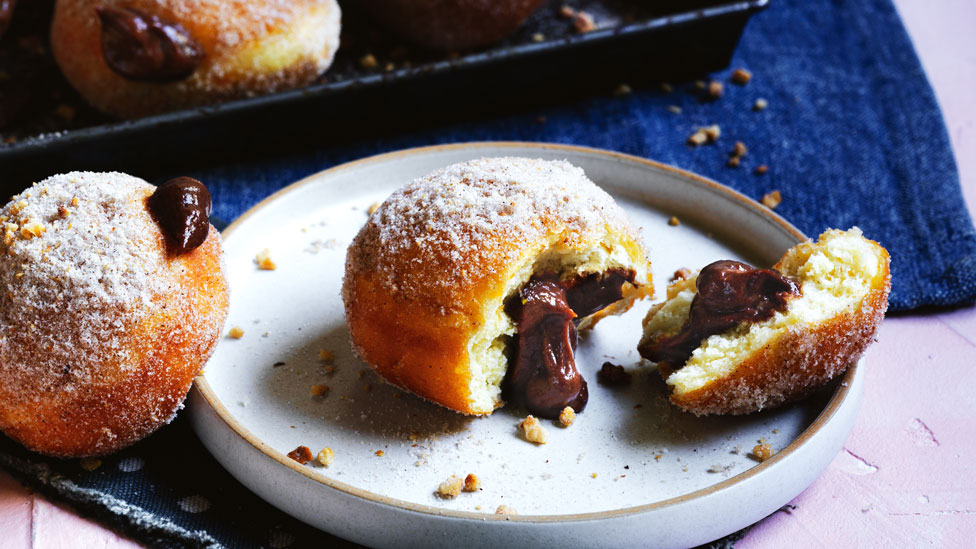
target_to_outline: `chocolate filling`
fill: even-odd
[[[674,367],[681,367],[708,336],[723,332],[743,322],[761,322],[771,317],[774,313],[785,309],[789,298],[801,294],[797,284],[774,269],[757,269],[737,261],[725,260],[712,263],[701,270],[696,283],[698,292],[691,304],[688,318],[679,333],[674,336],[645,344],[638,349],[642,357],[657,362],[664,362]]]
[[[577,412],[582,411],[587,402],[588,395],[586,382],[576,368],[574,353],[577,343],[576,326],[581,319],[621,299],[623,283],[634,281],[636,274],[633,270],[613,269],[603,273],[563,280],[554,274],[534,275],[505,309],[516,322],[518,330],[516,337],[517,352],[505,380],[506,398],[523,403],[530,413],[545,418],[556,418],[567,405]]]
[[[181,254],[194,249],[202,244],[208,236],[210,225],[209,218],[212,208],[211,197],[207,188],[198,180],[188,177],[177,177],[159,185],[153,194],[148,198],[148,208],[177,252]]]
[[[183,80],[192,74],[204,57],[203,49],[180,24],[165,21],[157,16],[127,7],[100,7],[96,9],[101,22],[101,43],[103,56],[107,64],[113,71],[130,80],[141,81],[166,82]]]

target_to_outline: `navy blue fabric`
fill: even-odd
[[[673,93],[643,89],[622,97],[597,97],[576,104],[331,149],[307,156],[256,158],[248,164],[210,167],[195,174],[209,185],[215,199],[215,215],[231,220],[274,191],[313,172],[366,155],[413,146],[476,140],[528,140],[590,145],[644,156],[709,176],[757,199],[774,188],[782,191],[783,201],[776,211],[811,236],[826,228],[858,226],[891,251],[893,277],[892,310],[908,310],[926,305],[949,305],[971,302],[976,294],[976,232],[963,204],[957,174],[942,118],[909,40],[889,0],[774,0],[770,8],[750,21],[732,65],[750,68],[755,78],[745,86],[727,85],[724,97],[714,102],[701,102],[692,84],[678,85]],[[33,455],[0,436],[0,465],[34,485],[155,545],[198,546],[216,542],[235,547],[282,546],[319,546],[334,539],[284,515],[245,490],[210,457],[182,418],[139,444],[107,459],[93,473],[82,470],[76,461],[50,460]],[[691,148],[684,141],[698,126],[720,124],[723,134],[718,144]],[[739,168],[726,167],[727,152],[738,139],[751,149]],[[154,521],[118,506],[119,500],[143,509]],[[750,108],[759,96],[768,100],[769,108],[757,112]],[[770,166],[765,176],[753,173],[760,163]],[[126,458],[139,458],[144,465],[136,471]],[[187,496],[203,496],[210,504],[206,508]],[[727,83],[729,70],[712,76]],[[680,106],[681,114],[670,113],[667,105]]]
[[[970,302],[976,297],[976,233],[964,205],[955,164],[940,111],[910,41],[889,0],[779,0],[750,21],[731,66],[749,68],[755,77],[745,87],[728,84],[729,70],[712,76],[725,82],[725,95],[716,102],[702,102],[692,84],[676,85],[674,93],[643,89],[622,97],[598,97],[580,103],[471,124],[459,125],[329,149],[311,155],[257,159],[244,165],[218,166],[195,173],[212,189],[216,215],[231,220],[270,193],[309,174],[343,162],[386,151],[431,144],[486,140],[546,141],[599,147],[646,157],[705,175],[757,199],[770,190],[780,189],[784,200],[776,211],[807,234],[816,237],[823,229],[860,226],[867,236],[884,244],[892,256],[893,289],[890,299],[891,311],[904,311],[927,305],[953,305]],[[717,144],[691,149],[684,141],[698,126],[720,124],[722,136]],[[751,149],[738,169],[726,167],[727,153],[738,139]],[[769,100],[766,110],[752,111],[756,97]],[[768,173],[759,177],[753,170],[760,163],[770,166]],[[668,112],[668,105],[681,107],[680,116]]]

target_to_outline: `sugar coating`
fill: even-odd
[[[72,172],[43,180],[18,195],[0,211],[5,230],[0,252],[0,374],[5,385],[24,380],[39,388],[61,387],[70,392],[76,384],[92,381],[92,357],[127,368],[129,329],[139,324],[156,305],[152,297],[166,291],[166,277],[157,275],[166,271],[162,234],[144,205],[154,188],[143,180],[121,173]],[[36,223],[43,228],[37,236],[24,234],[19,228]],[[29,378],[7,370],[26,368],[34,374]]]
[[[581,169],[565,161],[502,157],[479,159],[452,165],[417,179],[393,193],[370,218],[363,235],[376,231],[377,247],[387,253],[360,259],[386,277],[381,280],[388,289],[409,297],[430,292],[431,287],[440,287],[443,292],[462,288],[467,279],[495,274],[498,268],[516,261],[530,245],[547,232],[541,217],[560,220],[572,232],[584,237],[613,230],[632,235],[638,234],[624,212],[607,193],[592,183]],[[433,261],[440,276],[420,278],[405,276],[398,266],[405,256],[415,264]],[[499,248],[497,242],[513,244]],[[376,247],[359,247],[366,252]],[[488,272],[477,273],[481,267]]]

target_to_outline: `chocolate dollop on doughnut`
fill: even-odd
[[[606,273],[579,277],[561,281],[558,276],[550,274],[535,276],[522,288],[519,300],[512,303],[510,312],[518,324],[517,353],[513,367],[508,371],[507,389],[511,398],[522,402],[531,413],[546,418],[556,418],[567,405],[577,412],[583,411],[588,399],[587,383],[577,369],[574,354],[577,344],[576,324],[582,319],[621,299],[623,283],[634,281],[635,272],[615,269]]]
[[[643,357],[656,362],[664,362],[676,366],[684,364],[704,339],[729,329],[742,322],[760,322],[772,317],[774,313],[785,309],[789,298],[800,294],[797,283],[773,269],[757,269],[738,261],[724,260],[711,263],[700,271],[696,284],[698,292],[691,304],[688,319],[678,334],[641,347],[639,351]]]
[[[185,176],[172,179],[160,185],[148,200],[148,208],[179,254],[186,253],[201,245],[206,240],[210,226],[209,217],[212,210],[211,196],[207,188],[198,180]]]
[[[185,79],[193,73],[204,57],[203,49],[180,24],[166,21],[157,16],[127,7],[99,7],[97,12],[101,22],[101,36],[102,54],[108,66],[115,72],[128,79],[139,81],[167,82]]]

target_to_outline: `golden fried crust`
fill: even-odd
[[[613,232],[638,271],[638,281],[650,292],[649,269],[639,234],[613,200],[584,177],[581,171],[567,164],[521,159],[484,159],[450,167],[460,174],[455,179],[435,173],[398,191],[374,213],[348,249],[343,291],[346,318],[354,348],[362,360],[391,383],[444,406],[465,414],[487,414],[493,411],[472,407],[469,345],[504,298],[511,281],[519,276],[520,269],[557,244],[563,249],[582,251],[600,246],[608,231]],[[452,184],[467,189],[468,182],[505,172],[507,161],[521,167],[514,180],[523,182],[541,169],[543,181],[568,180],[565,188],[560,187],[540,198],[530,187],[523,196],[510,197],[516,207],[495,220],[493,225],[479,223],[496,211],[475,198],[469,209],[461,203],[459,212],[476,211],[478,221],[468,225],[436,214],[455,205]],[[513,186],[488,184],[473,194],[478,198],[496,191],[518,193]],[[552,199],[552,204],[524,211],[518,207],[537,199]],[[507,200],[500,201],[504,210]]]
[[[340,12],[335,0],[58,0],[51,29],[52,53],[66,78],[92,106],[106,113],[122,118],[131,118],[272,92],[307,85],[329,67],[338,47]],[[161,83],[130,80],[116,73],[106,63],[101,52],[101,28],[96,9],[115,6],[132,8],[182,25],[202,48],[205,58],[187,79]]]
[[[713,414],[745,414],[795,401],[817,390],[857,361],[872,341],[887,309],[887,299],[890,288],[889,255],[882,247],[883,257],[883,269],[874,279],[871,289],[855,310],[842,313],[815,326],[797,326],[782,334],[768,345],[743,361],[728,375],[714,380],[700,388],[680,395],[671,394],[671,401],[684,410],[698,415]],[[661,363],[658,370],[665,380],[675,371]],[[774,268],[783,269],[778,263]]]
[[[171,278],[170,292],[154,296],[155,311],[136,325],[122,326],[118,329],[128,333],[130,360],[123,364],[91,356],[91,364],[71,366],[93,368],[99,376],[66,392],[63,386],[38,384],[31,393],[22,390],[24,380],[0,380],[0,426],[7,435],[34,451],[60,457],[77,457],[108,454],[136,442],[173,418],[184,399],[194,378],[212,354],[227,315],[228,289],[222,272],[220,234],[212,228],[204,244],[188,253],[167,258],[167,271],[157,275]],[[34,376],[30,369],[23,369],[21,375]],[[44,353],[38,343],[38,353]]]
[[[545,0],[364,0],[364,2],[379,20],[397,33],[414,42],[428,47],[445,50],[455,50],[487,45],[503,38],[514,31],[535,11],[543,4]]]

